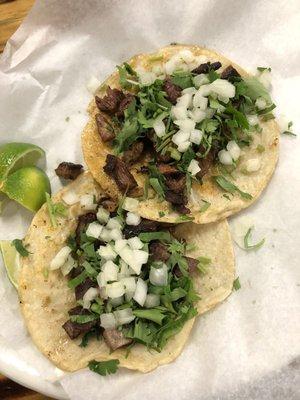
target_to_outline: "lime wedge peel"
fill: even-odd
[[[12,245],[12,241],[8,241],[2,240],[4,241],[0,241],[0,248],[2,255],[5,269],[7,273],[9,279],[16,289],[18,289],[18,277],[20,266],[20,257],[14,246]]]
[[[45,153],[43,149],[33,144],[27,143],[12,142],[0,146],[0,181],[4,180],[7,176],[19,169],[25,167],[30,166],[34,166],[41,157],[45,156]]]

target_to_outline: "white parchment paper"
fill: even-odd
[[[204,45],[215,49],[249,70],[257,66],[271,66],[273,74],[273,94],[279,110],[293,120],[295,132],[300,133],[299,102],[300,80],[300,0],[294,0],[222,0],[158,1],[45,0],[37,2],[28,17],[8,43],[0,61],[0,142],[15,141],[27,141],[42,146],[47,152],[47,169],[54,191],[59,188],[59,182],[52,171],[61,160],[81,162],[80,133],[87,119],[86,108],[91,96],[86,89],[86,83],[93,74],[102,81],[115,66],[136,53],[150,51],[172,42]],[[299,138],[282,137],[279,165],[271,182],[258,202],[241,214],[254,218],[258,237],[266,237],[266,245],[257,252],[248,253],[236,248],[236,262],[242,288],[215,310],[199,318],[183,354],[173,363],[146,375],[120,370],[116,375],[103,378],[88,371],[67,375],[60,381],[68,395],[74,400],[99,399],[205,399],[299,399],[300,313],[300,151]],[[55,380],[56,371],[46,359],[39,354],[26,334],[18,309],[17,297],[7,281],[0,269],[0,344],[14,351],[43,379]],[[0,219],[0,237],[5,240],[24,236],[32,215],[10,202]]]

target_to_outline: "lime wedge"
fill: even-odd
[[[28,143],[24,143],[12,142],[0,146],[0,181],[5,179],[7,176],[20,168],[28,166],[34,166],[40,157],[45,155],[45,152],[39,147],[35,145]]]
[[[25,167],[20,169],[19,169],[11,174],[2,182],[0,182],[0,190],[7,195],[10,199],[14,200],[26,208],[34,212],[38,210],[46,200],[45,193],[51,193],[49,178],[47,176],[44,171],[36,167]]]
[[[0,241],[0,248],[2,255],[4,263],[5,268],[8,276],[10,280],[15,287],[16,288],[18,288],[18,275],[20,267],[19,258],[19,254],[16,250],[11,241]]]

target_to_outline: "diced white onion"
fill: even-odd
[[[122,249],[123,248],[127,245],[127,240],[125,239],[118,239],[120,240],[116,240],[114,246],[115,251],[119,254],[119,253]]]
[[[190,107],[191,107],[192,103],[192,93],[185,93],[177,99],[176,107],[182,107],[186,109]]]
[[[190,50],[186,49],[179,51],[178,55],[184,62],[189,63],[194,61],[195,60],[195,56],[194,55]]]
[[[103,272],[100,272],[97,276],[97,282],[100,289],[106,287],[104,286],[108,283],[107,282],[106,278]]]
[[[197,108],[199,108],[204,111],[205,110],[206,110],[208,104],[208,100],[207,97],[205,97],[198,91],[195,95],[193,99],[193,106]]]
[[[228,81],[224,79],[217,79],[209,85],[211,90],[212,91],[218,95],[225,97],[231,98],[235,96],[235,86],[231,83]]]
[[[201,168],[200,168],[198,163],[194,158],[190,163],[187,170],[189,171],[187,172],[190,172],[192,176],[195,176],[199,171],[200,173]]]
[[[54,270],[58,269],[63,266],[66,262],[68,257],[72,250],[69,246],[66,246],[62,247],[52,260],[49,267],[50,270]]]
[[[147,251],[136,249],[134,249],[133,252],[133,256],[135,260],[136,264],[146,264],[148,260],[149,254]],[[134,269],[133,266],[132,268]]]
[[[94,202],[94,196],[92,195],[86,194],[88,195],[84,195],[80,196],[80,203],[83,209],[86,210],[94,210],[97,208],[97,204],[95,203]]]
[[[175,106],[171,108],[171,114],[173,119],[177,120],[181,120],[186,118],[187,116],[187,109],[184,107]]]
[[[226,147],[232,158],[235,161],[240,157],[241,151],[240,147],[238,145],[235,141],[229,141]]]
[[[95,76],[91,76],[88,82],[87,83],[87,89],[91,94],[95,94],[97,90],[101,84],[101,83]]]
[[[86,231],[86,235],[90,237],[96,238],[97,240],[100,236],[103,228],[102,224],[101,226],[98,222],[93,222],[89,224]]]
[[[124,284],[125,290],[126,301],[130,301],[134,294],[136,289],[136,279],[133,277],[125,277],[121,279],[121,282]]]
[[[110,218],[106,226],[107,229],[117,229],[122,230],[122,224],[118,218],[116,217],[112,217],[114,218]]]
[[[108,297],[112,298],[116,298],[124,295],[125,291],[125,290],[124,286],[122,282],[112,282],[114,283],[107,284],[106,287],[106,292]]]
[[[259,122],[258,116],[256,115],[247,115],[247,119],[250,126],[254,126],[258,124]]]
[[[143,246],[144,246],[142,241],[136,236],[136,237],[129,238],[127,241],[129,245],[132,249],[139,250],[143,248]]]
[[[201,130],[195,129],[191,131],[190,138],[190,142],[191,142],[198,145],[200,144],[203,136],[203,132]]]
[[[226,165],[232,165],[233,163],[232,157],[228,151],[224,149],[218,152],[218,157],[221,164]]]
[[[197,91],[194,87],[190,87],[186,88],[182,90],[182,94],[190,94],[194,95]]]
[[[104,279],[107,281],[105,282],[112,281],[116,281],[118,277],[118,266],[110,260],[108,260],[102,265],[101,269],[103,273]]]
[[[109,303],[114,307],[116,307],[124,303],[124,296],[119,296],[121,297],[114,298],[109,300]]]
[[[149,275],[149,279],[152,284],[158,286],[166,286],[168,282],[168,274],[167,265],[163,263],[161,263],[161,265],[157,268],[151,266]]]
[[[112,229],[110,232],[111,241],[112,240],[114,241],[122,239],[122,231],[118,229]]]
[[[211,91],[211,87],[210,85],[212,84],[205,84],[201,86],[200,87],[198,90],[199,95],[202,96],[207,96],[211,94],[212,90]]]
[[[117,325],[122,325],[127,324],[131,322],[135,319],[135,316],[134,316],[131,308],[125,308],[127,309],[118,310],[113,313],[116,319],[117,323]]]
[[[99,296],[99,290],[96,288],[91,287],[91,288],[88,289],[83,296],[83,308],[88,309],[90,308],[91,302],[92,301],[97,297]]]
[[[191,111],[188,111],[188,115],[191,119],[197,123],[201,122],[203,120],[207,117],[207,115],[206,111],[204,111],[198,108],[196,108]]]
[[[168,75],[171,75],[174,71],[176,68],[175,60],[173,60],[172,58],[166,62],[164,66],[165,70]]]
[[[140,72],[139,75],[139,79],[142,84],[147,86],[153,84],[156,79],[156,74],[150,71],[146,71],[144,72]]]
[[[133,298],[135,301],[143,307],[146,299],[147,293],[147,283],[143,280],[140,278],[139,277],[136,285],[136,289]]]
[[[256,100],[255,105],[259,110],[265,109],[267,105],[267,103],[265,99],[261,97],[260,97]]]
[[[255,158],[247,160],[246,164],[245,168],[246,167],[247,172],[255,172],[259,170],[261,166],[261,163],[259,159],[258,158]]]
[[[188,141],[181,143],[178,145],[178,150],[179,152],[183,152],[187,151],[187,150],[189,147],[191,143]]]
[[[67,205],[72,205],[77,203],[78,201],[79,203],[79,197],[74,191],[70,190],[67,191],[67,192],[63,194],[62,199]]]
[[[108,222],[110,214],[109,211],[102,207],[99,207],[96,216],[97,218],[100,223],[104,224]]]
[[[114,313],[104,313],[100,315],[100,325],[105,329],[112,329],[116,328],[117,324],[116,320],[113,314]]]
[[[271,81],[272,75],[271,77],[271,72],[267,70],[265,70],[258,75],[258,79],[264,86],[267,90],[269,90],[271,86]]]
[[[137,199],[129,197],[126,197],[123,203],[123,204],[122,208],[127,211],[133,212],[137,209],[139,205],[139,201]]]
[[[126,223],[127,225],[131,225],[135,226],[139,225],[141,221],[141,217],[137,214],[136,213],[128,212],[126,218]]]
[[[279,115],[279,116],[277,120],[280,130],[281,133],[285,131],[287,131],[289,130],[288,123],[289,125],[289,121],[286,115],[283,114]]]
[[[119,263],[120,265],[120,272],[118,274],[118,280],[120,280],[125,277],[129,277],[131,274],[128,264],[127,264],[121,259]]]
[[[68,275],[71,271],[71,270],[77,266],[77,262],[75,261],[71,255],[69,255],[66,261],[62,267],[61,266],[61,271],[64,276]]]
[[[207,108],[205,111],[206,118],[210,119],[211,118],[212,118],[215,113],[215,110],[210,108]]]
[[[195,86],[195,87],[199,88],[202,85],[209,83],[209,79],[208,79],[207,75],[203,74],[198,74],[200,75],[196,75],[193,79],[193,82]]]
[[[156,134],[159,138],[163,137],[165,133],[165,125],[162,119],[156,119],[153,124],[153,128]]]
[[[113,248],[110,244],[105,245],[107,246],[100,246],[97,252],[100,256],[106,260],[114,260],[117,256],[117,255]]]
[[[109,299],[108,298],[106,290],[106,286],[102,287],[98,287],[100,288],[100,297],[105,300]]]
[[[183,120],[175,120],[173,121],[175,125],[179,126],[180,130],[184,132],[188,132],[190,133],[195,127],[195,121],[194,121],[190,119],[185,119]]]
[[[105,228],[102,229],[102,230],[99,238],[103,241],[105,242],[109,242],[111,239],[110,233],[111,231]]]
[[[160,296],[156,294],[147,294],[147,296],[144,305],[145,308],[151,308],[159,306],[160,302]]]
[[[175,143],[178,147],[178,145],[187,141],[188,141],[190,136],[190,132],[185,132],[180,130],[174,134],[172,138],[173,143]]]

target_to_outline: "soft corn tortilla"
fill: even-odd
[[[76,305],[74,291],[68,288],[66,279],[59,271],[50,271],[49,276],[45,279],[45,272],[53,258],[63,245],[70,234],[75,230],[77,223],[76,218],[84,212],[78,204],[68,208],[68,217],[59,220],[59,226],[55,229],[51,225],[45,204],[36,214],[25,238],[25,244],[30,252],[28,257],[22,258],[19,282],[19,292],[21,307],[27,327],[37,347],[58,367],[67,371],[74,371],[86,367],[89,361],[95,359],[99,361],[114,359],[120,359],[120,366],[144,372],[150,371],[162,364],[168,363],[175,359],[181,352],[187,340],[195,319],[187,322],[181,332],[169,341],[161,353],[153,351],[149,352],[144,345],[134,345],[126,359],[126,349],[117,350],[111,354],[104,341],[91,341],[86,348],[78,347],[81,339],[71,340],[62,327],[64,323],[68,318],[68,310]],[[195,286],[202,300],[198,303],[198,309],[200,314],[208,310],[226,298],[231,293],[234,276],[234,258],[230,234],[226,220],[216,224],[209,224],[202,227],[192,224],[181,224],[176,234],[197,245],[197,249],[190,256],[211,256],[212,262],[207,274],[196,279]],[[54,198],[54,202],[61,201],[63,194],[71,190],[80,195],[93,193],[98,200],[102,192],[90,173],[85,173],[67,187],[61,190]]]
[[[252,195],[252,200],[243,199],[237,194],[230,200],[223,196],[224,192],[211,180],[211,176],[218,172],[213,170],[204,177],[203,184],[193,182],[192,191],[188,205],[195,223],[203,224],[220,220],[233,214],[249,206],[258,198],[272,176],[278,158],[279,146],[279,130],[277,124],[273,119],[265,122],[261,122],[262,132],[254,135],[253,143],[243,151],[238,168],[233,173],[234,183],[243,191]],[[102,142],[96,127],[95,116],[98,112],[94,99],[90,104],[88,110],[90,118],[82,134],[82,147],[85,160],[94,177],[102,187],[106,191],[113,197],[120,198],[121,194],[113,179],[107,175],[103,171],[107,154],[112,153],[112,148],[110,144]],[[211,50],[196,46],[180,45],[173,45],[162,48],[153,54],[146,54],[138,55],[129,60],[129,64],[134,68],[138,66],[149,70],[155,64],[148,59],[156,55],[163,55],[163,60],[159,63],[165,63],[173,55],[182,49],[189,49],[196,55],[202,55],[207,57],[207,61],[220,61],[222,65],[221,71],[229,65],[233,65],[242,76],[250,76],[247,72],[237,65],[221,55]],[[139,207],[136,211],[143,217],[150,219],[168,222],[175,222],[180,215],[172,210],[170,204],[166,201],[160,202],[155,198],[139,202]],[[114,72],[101,86],[97,93],[101,98],[105,93],[107,85],[113,88],[119,88],[119,72]],[[255,158],[260,158],[261,166],[259,170],[248,175],[242,174],[246,161]],[[143,164],[143,160],[130,169],[138,184],[143,189],[145,181],[145,175],[137,172]],[[204,212],[199,211],[204,204],[203,200],[210,202],[210,207]],[[258,144],[265,147],[264,153],[258,153],[256,149]],[[165,216],[159,217],[159,211],[165,212]]]

